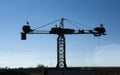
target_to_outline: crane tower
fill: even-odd
[[[66,48],[65,44],[66,46],[65,41],[66,43],[65,39],[65,35],[68,34],[93,34],[95,36],[107,35],[105,33],[105,29],[101,23],[101,26],[99,27],[97,27],[92,30],[79,30],[81,29],[77,30],[69,28],[64,28],[64,20],[65,20],[67,19],[63,18],[61,20],[60,18],[60,23],[59,27],[55,26],[57,27],[50,28],[52,29],[47,31],[41,30],[31,29],[28,22],[26,23],[28,24],[24,25],[22,29],[23,29],[23,32],[21,32],[21,38],[22,40],[26,40],[26,34],[57,34],[58,35],[57,40],[57,66],[55,67],[60,68],[67,68],[66,61]],[[54,23],[52,22],[48,24]]]

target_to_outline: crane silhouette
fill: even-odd
[[[51,30],[46,30],[48,31],[42,30],[36,30],[42,27],[46,26],[55,22],[56,22],[56,21],[54,21],[50,23],[43,26],[39,27],[35,29],[34,30],[30,28],[28,21],[26,26],[25,24],[22,29],[23,29],[23,32],[21,32],[21,38],[22,40],[26,40],[26,34],[57,34],[58,35],[57,40],[57,66],[55,67],[60,68],[67,68],[66,59],[66,44],[64,43],[66,43],[65,39],[65,35],[72,34],[91,34],[95,36],[107,35],[105,33],[106,31],[102,24],[101,25],[100,27],[97,27],[92,30],[79,30],[81,29],[77,30],[69,28],[65,28],[64,25],[64,21],[68,19],[62,18],[60,20],[60,25],[57,27],[57,24],[56,27],[51,28]],[[57,22],[58,20],[59,21],[58,19]]]

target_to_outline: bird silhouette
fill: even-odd
[[[29,25],[29,23],[30,22],[26,21],[26,24]]]

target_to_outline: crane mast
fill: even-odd
[[[103,26],[102,24],[101,27],[97,27],[93,29],[95,30],[77,30],[66,28],[64,28],[64,20],[66,19],[62,18],[60,22],[60,26],[58,27],[51,28],[50,32],[48,29],[48,31],[38,30],[32,30],[30,27],[28,21],[26,26],[25,24],[23,27],[23,32],[21,32],[21,38],[22,40],[26,40],[26,34],[57,34],[58,35],[57,40],[57,66],[55,67],[60,68],[67,68],[66,59],[66,46],[65,42],[66,44],[65,38],[65,34],[94,34],[92,35],[97,36],[106,35],[105,32],[106,31],[104,27]]]
[[[66,52],[65,39],[64,33],[62,34],[58,34],[57,43],[57,67],[63,68],[64,66],[64,68],[67,67],[66,62]],[[64,29],[64,18],[62,18],[60,23],[60,27]]]

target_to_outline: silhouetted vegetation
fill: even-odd
[[[45,66],[41,64],[40,64],[36,67],[39,68],[44,68]]]
[[[6,70],[2,71],[4,70],[0,71],[0,75],[30,75],[28,73],[16,71]]]
[[[0,67],[0,75],[30,75],[29,72],[33,71],[37,71],[41,69],[41,68],[45,68],[45,66],[41,64],[40,64],[38,65],[36,66],[38,67],[31,67],[27,68],[21,67],[17,68],[3,67],[4,68]]]

